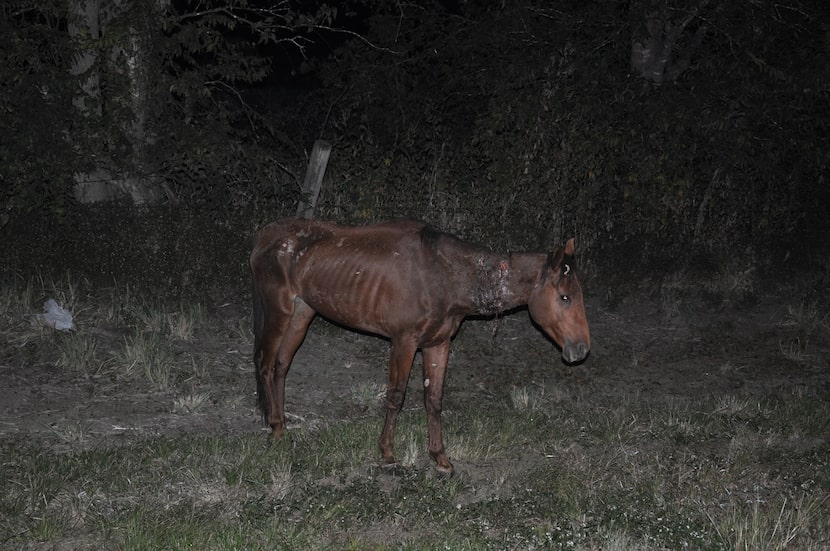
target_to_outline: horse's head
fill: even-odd
[[[590,349],[590,334],[584,308],[582,291],[572,259],[574,252],[574,241],[572,237],[564,246],[549,254],[541,276],[529,298],[528,305],[530,316],[562,349],[562,356],[566,362],[572,363],[584,360]]]

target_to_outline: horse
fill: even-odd
[[[590,333],[585,313],[581,286],[573,262],[574,238],[552,252],[496,254],[415,220],[398,220],[356,227],[289,217],[270,223],[256,232],[250,260],[253,282],[254,359],[259,406],[276,439],[282,439],[286,427],[284,404],[286,375],[314,317],[318,314],[342,326],[388,338],[392,344],[385,401],[385,421],[378,444],[384,464],[394,465],[393,440],[396,419],[402,407],[416,350],[422,350],[424,398],[428,424],[428,450],[438,471],[452,475],[454,468],[445,451],[441,420],[443,388],[451,340],[467,315],[491,316],[526,305],[531,318],[560,348],[565,363],[581,362],[590,351]]]

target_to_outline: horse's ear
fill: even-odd
[[[545,266],[544,277],[547,280],[552,280],[557,270],[559,269],[564,257],[563,254],[564,252],[562,247],[557,247],[553,252],[548,253]]]
[[[570,238],[566,243],[564,249],[564,251],[565,255],[569,256],[573,256],[574,254],[575,249],[574,242],[574,238]]]

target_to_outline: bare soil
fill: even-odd
[[[714,395],[830,395],[830,338],[825,326],[808,335],[789,318],[785,302],[770,297],[746,309],[700,306],[676,310],[669,318],[657,303],[646,300],[626,303],[611,311],[590,301],[587,309],[594,345],[586,362],[575,366],[564,365],[556,348],[531,324],[525,311],[502,317],[496,326],[492,320],[467,320],[454,340],[444,400],[445,414],[469,400],[508,400],[511,387],[540,388],[556,392],[636,400],[656,393],[681,398]],[[44,447],[62,449],[115,445],[148,435],[170,435],[225,432],[266,431],[256,407],[250,336],[246,331],[249,307],[240,300],[208,306],[211,320],[175,352],[179,379],[169,390],[157,391],[141,377],[123,378],[115,365],[93,375],[69,371],[31,349],[57,343],[49,328],[38,337],[24,340],[10,337],[0,356],[0,439],[39,441]],[[385,340],[348,331],[317,318],[293,364],[286,389],[289,430],[360,416],[376,416],[378,432],[365,437],[377,439],[382,421],[380,405],[358,398],[359,393],[382,392],[389,346]],[[80,312],[77,331],[93,335],[100,349],[116,350],[123,345],[126,328],[94,327]],[[404,415],[423,415],[419,356],[415,359]],[[205,396],[206,402],[190,411],[188,397]],[[475,468],[456,462],[457,470]],[[452,441],[447,444],[452,459]]]

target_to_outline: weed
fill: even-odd
[[[201,411],[209,402],[210,398],[210,393],[192,393],[177,398],[174,400],[173,413],[193,413]]]
[[[530,402],[530,396],[526,387],[514,387],[511,388],[510,397],[514,408],[518,410],[525,410],[529,408]]]
[[[290,493],[295,486],[296,482],[292,474],[292,468],[290,462],[279,462],[269,467],[270,483],[268,490],[271,496],[279,500],[285,499]]]
[[[104,290],[106,300],[102,300],[98,310],[98,318],[102,321],[109,324],[116,325],[126,324],[135,310],[134,300],[129,285],[123,288],[117,287]]]
[[[713,413],[730,417],[751,417],[753,414],[753,410],[758,410],[748,399],[729,394],[718,396],[715,400],[715,409]]]
[[[674,284],[665,284],[660,287],[660,308],[663,315],[663,321],[668,324],[673,320],[679,317],[681,309],[681,297],[680,292],[677,287],[676,281]]]
[[[187,379],[194,378],[198,381],[203,382],[208,382],[212,380],[211,373],[212,366],[211,363],[211,357],[207,354],[203,354],[191,353],[189,357],[189,371]]]
[[[32,280],[31,279],[24,283],[15,278],[14,280],[0,287],[0,315],[7,319],[4,320],[4,325],[11,325],[13,320],[16,321],[24,318],[30,315],[37,299]]]
[[[185,341],[192,340],[196,328],[204,325],[206,317],[203,305],[197,304],[192,304],[186,307],[183,307],[180,311],[171,313],[166,315],[168,331],[171,337],[178,340]]]
[[[53,424],[49,426],[49,430],[63,443],[70,444],[79,444],[84,442],[88,439],[89,429],[86,423],[80,421],[60,426],[62,425]]]
[[[720,271],[719,275],[714,282],[714,287],[727,297],[743,298],[750,295],[755,291],[757,275],[753,256],[750,252],[749,258],[742,261],[738,259],[734,259],[728,262],[724,269]]]
[[[156,334],[161,334],[167,327],[168,314],[162,310],[160,305],[145,303],[133,306],[132,316],[135,321],[137,331]]]
[[[522,412],[532,412],[541,410],[543,406],[545,393],[544,388],[534,391],[528,390],[527,387],[514,387],[511,388],[510,395],[512,405],[515,410]]]
[[[253,345],[253,337],[251,325],[251,320],[247,317],[241,317],[232,322],[229,327],[229,338],[235,342],[243,343],[247,343],[249,348]]]
[[[793,329],[800,337],[806,340],[815,333],[818,329],[827,327],[828,323],[828,315],[822,312],[817,302],[811,302],[809,303],[801,301],[798,305],[788,305],[786,313],[781,323],[782,327]]]
[[[416,435],[410,434],[406,442],[400,462],[405,467],[414,467],[417,463],[422,455],[423,444],[419,440]]]
[[[121,361],[124,366],[124,375],[128,377],[133,376],[137,369],[157,390],[168,390],[175,382],[176,376],[173,370],[173,356],[167,344],[157,335],[147,335],[143,333],[139,333],[133,336],[125,338],[123,350],[121,354]]]
[[[786,497],[780,500],[780,504],[754,501],[750,504],[740,504],[724,515],[721,511],[716,517],[707,511],[708,517],[716,532],[718,538],[724,548],[740,550],[771,549],[778,550],[796,547],[800,549],[820,549],[822,544],[810,542],[810,528],[823,513],[822,503],[814,498],[803,496],[794,504]]]
[[[782,354],[786,359],[796,363],[803,363],[807,357],[806,351],[807,345],[806,341],[802,341],[800,337],[791,338],[779,341],[779,348]]]
[[[350,399],[358,405],[367,409],[376,409],[382,402],[386,394],[386,390],[385,386],[379,383],[368,382],[358,384],[353,387],[350,392]]]
[[[60,353],[58,364],[71,372],[83,374],[88,377],[97,375],[101,373],[107,362],[98,359],[98,346],[96,340],[87,334],[79,333],[71,333],[64,335],[58,335],[56,343]]]

